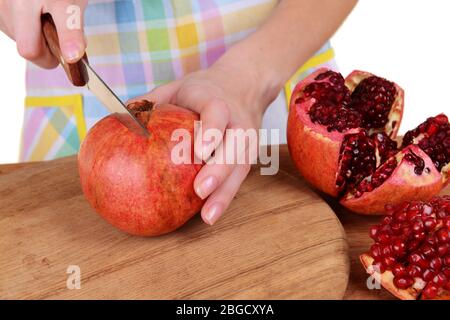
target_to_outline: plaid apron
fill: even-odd
[[[85,13],[85,33],[89,44],[87,51],[91,65],[117,94],[124,101],[130,98],[146,93],[155,87],[180,78],[190,72],[209,67],[233,44],[243,39],[258,27],[268,16],[277,4],[276,0],[104,0],[91,0]],[[53,70],[43,70],[30,63],[27,65],[26,82],[27,92],[21,150],[21,161],[31,161],[46,160],[76,154],[80,144],[90,127],[109,112],[87,89],[73,87],[68,81],[61,67]],[[295,74],[287,83],[284,91],[266,114],[263,121],[263,127],[277,127],[282,130],[287,116],[286,104],[296,83],[320,66],[333,66],[333,52],[328,43]]]

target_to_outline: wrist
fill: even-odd
[[[253,110],[262,114],[274,99],[276,98],[283,87],[284,82],[271,72],[271,69],[264,65],[253,56],[249,51],[244,48],[240,48],[238,44],[225,53],[211,68],[221,73],[227,78],[232,88],[241,98],[244,106],[255,109]]]

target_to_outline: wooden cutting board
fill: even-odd
[[[301,181],[282,171],[275,176],[261,176],[257,167],[253,169],[224,217],[213,227],[205,225],[198,216],[174,233],[155,238],[141,238],[128,235],[113,228],[95,213],[84,199],[79,185],[76,158],[72,157],[49,162],[0,166],[0,298],[41,299],[97,298],[104,299],[150,298],[175,299],[237,299],[263,299],[267,298],[294,299],[341,299],[347,286],[349,267],[345,234],[337,218],[327,204]],[[69,266],[79,266],[81,274],[80,279],[81,289],[67,289],[67,279],[71,285],[76,274],[67,274],[77,270]],[[290,166],[286,148],[282,148],[282,166]]]

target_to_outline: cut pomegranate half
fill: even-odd
[[[447,182],[450,156],[449,152],[450,134],[448,118],[443,114],[431,119],[406,135],[398,144],[396,136],[402,119],[404,94],[402,89],[394,83],[364,71],[354,71],[345,79],[338,73],[325,69],[320,69],[299,83],[294,91],[289,112],[287,137],[291,156],[298,169],[307,181],[320,190],[341,199],[341,203],[355,212],[366,214],[383,214],[386,202],[396,204],[404,200],[426,200],[437,194]]]
[[[375,242],[367,253],[361,254],[360,259],[366,271],[370,274],[386,289],[394,295],[401,299],[450,299],[450,196],[434,197],[430,202],[405,202],[395,207],[388,206],[387,210],[391,214],[382,219],[380,224],[371,227],[368,234]]]
[[[290,153],[300,172],[308,181],[319,189],[333,196],[337,196],[343,192],[347,185],[354,185],[364,177],[370,175],[375,170],[376,166],[373,162],[373,155],[368,154],[373,150],[373,140],[369,136],[381,132],[385,132],[388,139],[395,138],[401,121],[403,105],[403,90],[395,84],[366,72],[356,71],[344,79],[341,74],[325,69],[319,69],[299,83],[294,91],[291,102],[287,133]],[[375,93],[373,103],[374,111],[367,115],[362,102],[370,98]],[[383,91],[389,92],[384,99],[380,96]],[[355,155],[362,163],[351,159]]]

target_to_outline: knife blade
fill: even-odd
[[[81,87],[86,86],[109,111],[118,115],[118,119],[127,127],[137,133],[144,136],[149,136],[147,129],[142,125],[117,96],[90,66],[86,55],[76,63],[68,63],[63,59],[59,45],[59,40],[56,28],[52,18],[50,14],[45,14],[41,16],[42,29],[44,37],[51,52],[58,60],[64,69],[71,83],[76,86]]]
[[[80,62],[84,69],[82,75],[87,87],[99,100],[111,113],[116,113],[120,115],[120,120],[130,129],[144,136],[148,136],[148,131],[137,119],[122,102],[117,96],[106,84],[91,67],[85,58],[81,58]]]

